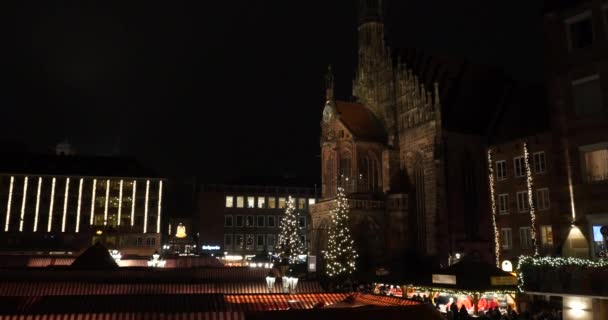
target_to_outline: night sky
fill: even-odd
[[[82,154],[131,155],[166,176],[196,175],[204,182],[228,182],[241,176],[274,176],[288,174],[313,183],[319,180],[319,124],[323,102],[323,74],[329,62],[334,66],[338,98],[348,99],[356,60],[356,13],[354,1],[62,1],[20,1],[3,13],[11,13],[9,35],[4,42],[0,131],[3,143],[23,144],[30,152],[49,152],[56,143],[66,139]],[[541,52],[541,1],[454,1],[422,0],[416,1],[392,1],[387,19],[392,41],[400,46],[421,48],[431,53],[464,57],[473,62],[501,66],[518,81],[539,82],[542,73]]]

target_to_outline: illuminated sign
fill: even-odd
[[[506,260],[502,262],[502,270],[506,272],[511,272],[513,271],[513,267],[511,262],[508,260]]]
[[[186,231],[186,227],[181,223],[178,224],[176,232],[175,237],[180,238],[184,238],[187,236]],[[203,249],[205,250],[204,247]],[[218,248],[219,250],[219,247]]]
[[[220,246],[218,245],[203,245],[202,248],[202,250],[220,250]]]
[[[316,256],[311,255],[309,256],[308,257],[308,271],[311,272],[316,272]]]
[[[437,284],[450,284],[455,285],[456,283],[456,276],[454,275],[436,274],[432,274],[432,283]]]
[[[491,281],[491,285],[496,286],[512,286],[517,285],[517,278],[513,276],[494,276],[490,278]]]

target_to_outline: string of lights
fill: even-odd
[[[147,180],[146,183],[145,197],[144,212],[144,218],[143,233],[147,233],[148,219],[148,205],[150,186],[150,180]]]
[[[123,188],[124,180],[120,180],[119,185],[119,193],[118,206],[118,210],[117,225],[120,226],[121,224],[122,207],[123,197]]]
[[[37,232],[38,221],[40,204],[40,200],[42,181],[42,177],[39,177],[38,179],[37,194],[36,199],[35,214],[34,221],[33,232]]]
[[[91,204],[90,221],[90,225],[93,225],[94,220],[95,208],[95,200],[97,183],[97,179],[94,179],[93,182],[92,191]]]
[[[527,189],[528,193],[529,211],[531,222],[531,235],[532,245],[534,252],[535,256],[539,255],[537,238],[536,221],[535,208],[533,200],[533,181],[530,163],[528,147],[527,146],[527,142],[524,142],[523,145],[524,153],[524,157],[526,172]]]
[[[448,294],[459,295],[463,295],[472,296],[477,295],[479,296],[491,294],[514,294],[518,292],[515,290],[503,290],[481,291],[475,291],[461,290],[448,288],[436,287],[415,286],[413,287],[408,287],[417,291],[426,292],[439,292]]]
[[[22,232],[24,223],[25,212],[27,200],[28,183],[29,177],[26,176],[24,179],[23,194],[21,209],[20,219],[19,228],[19,232]]]
[[[132,194],[131,209],[131,217],[130,225],[133,226],[134,224],[135,214],[136,196],[136,192],[137,182],[135,179],[133,182]]]
[[[106,180],[105,200],[104,205],[104,223],[103,221],[104,226],[107,225],[108,215],[109,194],[110,191],[110,179]]]
[[[496,263],[497,267],[500,267],[500,236],[497,225],[496,218],[496,209],[494,172],[493,167],[492,150],[488,148],[487,154],[488,164],[489,180],[489,184],[491,201],[491,205],[492,223],[494,235],[494,247]]]
[[[518,288],[520,292],[524,292],[524,285],[525,271],[531,268],[556,268],[573,266],[585,268],[608,268],[608,260],[592,260],[570,257],[560,257],[520,256],[517,269],[518,283]]]
[[[79,182],[78,197],[77,211],[76,220],[75,232],[77,233],[79,232],[80,218],[81,210],[81,206],[82,194],[84,178],[80,178]]]
[[[49,215],[48,219],[47,232],[51,232],[52,228],[52,220],[54,204],[55,192],[56,182],[56,178],[52,178],[51,193],[50,203],[49,208]]]
[[[70,178],[67,178],[66,181],[64,195],[64,202],[62,216],[62,225],[61,232],[65,232],[66,222],[67,210],[68,202],[69,188],[70,182]]]
[[[344,193],[344,189],[340,186],[337,191],[336,206],[330,211],[331,219],[331,223],[328,232],[328,243],[327,250],[323,252],[327,263],[326,273],[331,277],[352,274],[356,269],[356,260],[358,255],[354,247],[354,242],[351,236],[348,224],[349,207],[348,200]]]
[[[157,233],[160,233],[161,224],[161,220],[162,200],[163,183],[162,179],[159,183],[158,203],[157,223]]]
[[[14,176],[11,176],[10,181],[9,192],[7,204],[6,218],[5,223],[5,232],[9,231],[9,227],[11,210],[12,197],[13,193],[14,180]]]
[[[292,262],[296,260],[299,255],[304,254],[305,250],[298,234],[298,228],[297,215],[295,209],[295,199],[290,196],[286,204],[285,214],[280,223],[280,229],[278,239],[279,256],[286,257]]]

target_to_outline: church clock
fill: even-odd
[[[323,111],[323,121],[326,123],[330,122],[332,119],[334,115],[335,111],[334,107],[331,103],[327,103]]]

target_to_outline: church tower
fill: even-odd
[[[383,0],[358,0],[358,65],[355,79],[353,83],[353,95],[372,112],[383,125],[390,140],[395,131],[395,106],[393,72],[389,48],[386,47],[383,16]]]

